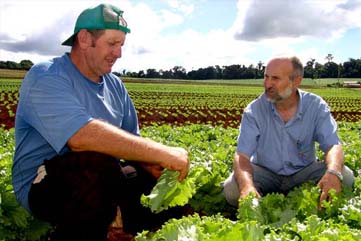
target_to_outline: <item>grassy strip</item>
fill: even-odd
[[[154,83],[169,84],[178,84],[207,85],[223,85],[258,86],[262,86],[263,82],[263,79],[233,79],[229,80],[221,79],[199,80],[168,79],[144,78],[140,78],[122,77],[123,82],[138,83],[149,83],[156,84]],[[343,78],[339,79],[335,78],[321,79],[313,79],[305,78],[302,82],[301,87],[314,87],[312,88],[326,87],[333,84],[339,83],[341,84],[347,81],[353,81],[360,82],[361,78],[353,79],[345,79]],[[28,71],[24,70],[0,69],[0,82],[7,81],[10,79],[23,79],[27,72]]]
[[[27,70],[22,70],[4,69],[0,69],[0,79],[2,82],[2,79],[20,79],[24,78],[24,77],[27,72]]]

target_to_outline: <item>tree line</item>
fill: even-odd
[[[206,80],[207,79],[262,79],[266,65],[260,61],[255,65],[244,66],[246,65],[237,64],[226,66],[222,66],[216,65],[189,71],[181,66],[176,66],[168,70],[159,70],[153,69],[141,70],[137,72],[128,72],[124,70],[121,72],[112,72],[117,75],[125,77],[144,78],[176,79]],[[304,77],[313,79],[328,78],[361,78],[361,58],[357,59],[349,58],[349,60],[338,64],[333,61],[333,56],[329,54],[324,58],[328,61],[324,64],[322,64],[313,59],[308,60],[304,67]],[[29,70],[33,64],[30,60],[23,60],[19,63],[11,61],[0,61],[0,68],[7,69]]]
[[[13,61],[0,61],[0,69],[6,69],[23,70],[28,70],[33,66],[33,62],[29,60],[23,60],[18,63]]]

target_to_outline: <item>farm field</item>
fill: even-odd
[[[241,85],[187,84],[151,83],[125,82],[126,86],[132,98],[137,109],[140,126],[159,125],[169,124],[177,126],[187,124],[205,124],[236,128],[239,126],[241,115],[246,105],[259,95],[264,89],[260,86]],[[337,121],[347,121],[352,122],[361,121],[361,89],[337,88],[315,88],[306,87],[303,89],[316,93],[323,97],[330,106],[334,116]],[[7,128],[13,128],[18,97],[18,92],[21,82],[20,80],[12,80],[0,80],[0,115],[1,123]]]
[[[126,81],[125,84],[136,106],[142,135],[169,145],[185,147],[190,154],[192,166],[191,171],[183,186],[179,186],[173,197],[190,206],[195,213],[181,219],[173,219],[165,223],[157,232],[145,231],[133,238],[121,239],[118,233],[110,233],[109,241],[126,240],[248,240],[361,240],[361,93],[359,89],[327,88],[303,86],[306,90],[319,94],[329,103],[333,114],[339,124],[339,133],[345,149],[345,162],[354,172],[357,178],[353,189],[346,190],[339,196],[334,196],[334,203],[325,203],[324,210],[319,210],[317,203],[319,196],[318,189],[313,185],[304,185],[288,195],[268,195],[260,199],[258,205],[251,197],[242,202],[239,209],[229,207],[222,196],[220,184],[231,172],[239,126],[243,108],[263,91],[261,85],[217,84],[196,84],[182,83],[172,84],[160,82],[152,83],[133,81]],[[31,240],[45,241],[49,226],[34,219],[18,205],[12,192],[10,171],[14,147],[14,121],[20,83],[19,79],[8,80],[0,79],[0,172],[0,241]],[[318,154],[322,160],[322,155]]]
[[[164,224],[159,230],[151,232],[146,230],[136,236],[135,240],[189,240],[193,241],[210,240],[342,240],[360,240],[361,234],[361,128],[360,122],[353,123],[345,122],[340,122],[340,136],[345,147],[345,162],[357,175],[355,187],[351,190],[344,190],[340,196],[334,196],[332,203],[325,203],[324,210],[319,210],[318,206],[319,192],[315,185],[305,185],[290,192],[287,196],[275,194],[268,195],[260,199],[257,206],[251,197],[242,201],[239,209],[229,207],[222,196],[220,184],[229,174],[232,168],[232,160],[236,145],[237,129],[195,124],[186,126],[172,127],[168,125],[143,127],[142,135],[169,145],[185,147],[190,152],[191,170],[187,178],[172,193],[173,200],[186,202],[195,212],[180,219],[173,219]],[[12,192],[10,171],[14,147],[14,129],[6,130],[0,129],[0,154],[1,158],[0,167],[0,194],[1,198],[0,209],[0,240],[12,241],[25,240],[33,240],[46,241],[45,235],[49,230],[49,225],[34,219],[18,205]],[[134,240],[121,235],[121,229],[112,229],[110,233],[111,237],[108,241],[125,240]],[[152,208],[159,200],[150,201]]]

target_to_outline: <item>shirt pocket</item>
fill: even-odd
[[[314,159],[312,156],[313,156],[314,152],[314,144],[311,142],[304,140],[297,140],[296,144],[297,150],[297,154],[299,158],[307,162],[308,162]]]

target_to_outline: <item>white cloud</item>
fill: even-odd
[[[137,71],[151,68],[167,70],[177,65],[182,66],[189,70],[216,65],[243,64],[247,66],[251,64],[255,64],[260,60],[267,60],[254,54],[260,47],[268,50],[263,56],[281,54],[297,54],[303,61],[307,62],[311,56],[323,60],[324,56],[318,49],[304,49],[300,52],[296,50],[294,46],[309,41],[320,36],[318,32],[309,36],[296,36],[280,35],[270,39],[264,39],[257,42],[253,41],[240,41],[234,38],[234,33],[248,25],[247,19],[255,0],[239,0],[237,5],[238,11],[238,16],[232,27],[228,29],[222,29],[198,32],[191,28],[172,33],[172,29],[182,25],[186,18],[191,19],[197,10],[193,10],[194,6],[191,1],[165,1],[172,7],[165,9],[153,9],[145,2],[130,7],[129,16],[131,28],[136,30],[128,36],[123,57],[114,68]],[[307,0],[304,5],[312,12],[323,11],[325,17],[338,11],[337,16],[341,16],[346,9],[352,9],[353,16],[357,16],[354,3],[351,8],[346,1],[319,1],[318,6],[311,6],[310,2],[315,3],[315,1]],[[341,34],[344,28],[339,27],[336,31],[332,32],[333,36]],[[303,21],[308,21],[304,12],[301,8]],[[182,6],[189,6],[189,11],[182,10]],[[280,10],[273,8],[273,12],[279,12]],[[314,26],[308,22],[310,29]],[[342,8],[336,5],[345,4]],[[299,4],[294,7],[301,7]]]
[[[144,3],[135,5],[130,15],[131,28],[137,29],[127,36],[122,59],[118,60],[114,68],[118,70],[125,69],[129,71],[134,71],[145,70],[149,68],[168,70],[178,65],[184,67],[188,71],[195,69],[218,65],[244,64],[248,65],[252,63],[245,57],[253,48],[250,43],[236,41],[233,37],[233,32],[231,29],[217,30],[213,30],[203,33],[198,32],[192,29],[186,29],[180,32],[163,34],[165,30],[170,29],[182,23],[188,13],[174,13],[170,11],[154,10]],[[171,4],[174,8],[178,6],[180,1],[166,1]],[[141,16],[143,18],[139,18],[133,19],[134,16]]]
[[[123,48],[123,55],[114,67],[114,71],[128,70],[133,71],[145,70],[150,68],[168,70],[177,65],[184,67],[187,71],[217,65],[243,64],[247,66],[251,64],[255,64],[259,61],[265,62],[267,57],[281,53],[298,54],[302,60],[307,62],[311,58],[315,58],[319,61],[323,60],[324,54],[318,49],[313,47],[296,52],[296,47],[314,39],[322,38],[326,41],[330,41],[334,38],[341,36],[347,28],[356,27],[361,27],[361,0],[348,1],[344,0],[327,1],[323,0],[312,0],[293,1],[283,0],[281,5],[279,0],[238,0],[236,18],[232,26],[228,29],[221,29],[198,32],[189,25],[189,29],[182,29],[183,24],[191,21],[207,2],[194,4],[190,1],[164,1],[170,8],[152,7],[147,1],[113,0],[108,2],[120,7],[124,12],[124,16],[128,23],[131,31]],[[0,59],[18,61],[25,59],[29,59],[34,62],[41,61],[60,55],[69,49],[60,45],[62,41],[71,35],[77,17],[84,8],[99,4],[99,1],[79,0],[48,1],[44,0],[21,0],[17,1],[1,0],[0,5]]]
[[[1,49],[0,50],[0,60],[5,61],[10,61],[19,62],[22,60],[29,60],[33,62],[34,63],[41,62],[49,60],[49,56],[45,55],[41,55],[32,53],[20,52],[13,52]],[[6,56],[6,58],[3,58],[3,56]]]
[[[360,0],[339,1],[341,0],[334,1],[314,0],[316,1],[304,0],[293,1],[291,0],[255,0],[251,2],[247,1],[249,4],[246,15],[243,10],[239,12],[240,18],[239,29],[237,29],[235,35],[236,39],[250,41],[258,41],[262,39],[270,39],[280,37],[290,37],[295,38],[303,36],[315,36],[324,38],[328,38],[338,36],[347,29],[353,27],[360,26],[361,15]],[[239,0],[239,6],[243,4],[243,0]],[[348,7],[352,4],[353,8]]]
[[[98,5],[99,1],[87,0],[65,0],[59,1],[34,0],[30,1],[22,0],[15,1],[5,0],[0,1],[0,14],[1,18],[0,41],[1,47],[9,50],[13,50],[19,46],[21,51],[33,50],[33,52],[44,54],[47,48],[49,56],[63,51],[60,43],[72,34],[77,16],[86,8]],[[122,6],[130,6],[128,1],[120,1]],[[119,4],[119,1],[112,0],[109,3],[113,2]]]

